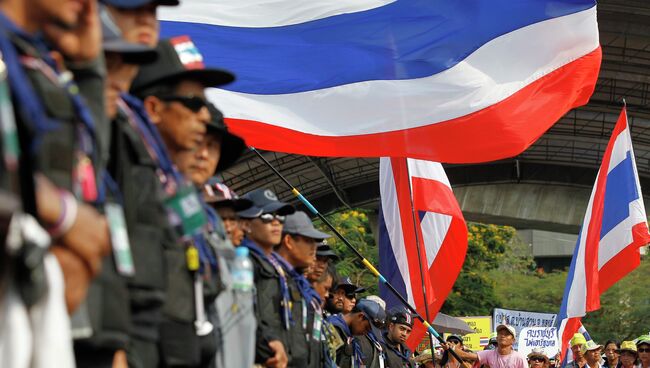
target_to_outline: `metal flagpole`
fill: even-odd
[[[438,339],[441,344],[444,343],[443,337],[437,332],[425,318],[420,315],[417,311],[371,263],[327,220],[296,188],[292,186],[290,182],[256,149],[253,147],[248,147],[287,185],[295,196],[335,234],[361,261],[361,263],[387,287],[401,302],[404,306],[408,308],[415,317],[421,321],[429,333]],[[449,353],[462,363],[463,359],[459,357],[457,353],[450,348]]]
[[[402,158],[405,162],[407,181],[408,179],[409,197],[414,229],[416,247],[418,255],[418,262],[424,302],[425,314],[427,320],[431,320],[429,309],[426,286],[424,276],[420,240],[418,229],[418,217],[415,210],[411,180],[408,162],[408,158]],[[435,352],[432,334],[429,334],[429,341],[432,354]]]

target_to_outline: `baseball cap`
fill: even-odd
[[[643,336],[639,336],[636,341],[636,345],[638,346],[642,344],[646,344],[650,345],[650,335],[641,335]]]
[[[413,318],[410,312],[409,312],[403,308],[399,307],[395,307],[389,311],[389,315],[388,320],[389,322],[397,324],[402,324],[411,327],[413,326]]]
[[[247,193],[241,197],[253,201],[253,206],[247,210],[238,212],[240,217],[247,218],[255,218],[264,213],[276,213],[280,215],[288,215],[295,212],[295,208],[291,205],[287,203],[279,201],[276,195],[272,190],[264,188],[260,188]]]
[[[304,236],[310,238],[318,240],[328,238],[332,235],[316,230],[318,229],[315,229],[311,220],[305,212],[301,211],[297,211],[292,214],[287,216],[284,224],[283,231],[285,233]]]
[[[100,6],[99,13],[102,29],[102,47],[105,52],[111,52],[121,54],[125,62],[131,64],[145,64],[150,63],[156,60],[158,56],[157,51],[153,48],[141,44],[128,42],[123,39],[122,32],[115,22],[112,16],[104,6]]]
[[[576,345],[582,344],[586,344],[587,343],[586,339],[582,333],[575,333],[573,337],[571,338],[570,342],[570,346],[572,347]]]
[[[210,204],[215,208],[224,207],[229,207],[236,211],[242,211],[252,207],[253,203],[247,199],[241,198],[225,184],[220,181],[217,177],[211,177],[204,186],[203,191],[205,201]]]
[[[340,258],[324,240],[318,245],[316,253],[317,258],[318,257],[327,257],[333,260],[337,260]]]
[[[129,9],[133,9],[141,7],[151,3],[155,3],[159,5],[168,6],[175,6],[179,5],[179,0],[100,0],[101,3],[119,8]]]
[[[223,115],[212,102],[207,104],[211,116],[211,120],[206,126],[208,133],[217,133],[221,138],[221,154],[216,171],[219,172],[224,170],[232,166],[242,154],[246,146],[243,139],[238,136],[231,133],[228,129],[224,122]]]
[[[588,351],[597,350],[595,349],[600,349],[603,347],[602,346],[597,344],[592,340],[590,340],[581,346],[581,351],[583,354],[587,352]]]
[[[463,338],[459,335],[454,334],[450,334],[446,339],[447,342],[454,340],[460,343],[463,343]]]
[[[335,287],[334,290],[340,289],[344,289],[347,295],[348,294],[352,294],[356,292],[359,288],[358,286],[353,283],[352,282],[350,278],[346,276],[341,278]]]
[[[511,335],[516,339],[516,331],[513,326],[508,325],[504,324],[501,324],[497,326],[496,331],[497,332],[500,330],[504,329],[508,330]]]
[[[632,352],[636,355],[638,355],[638,352],[636,344],[632,341],[623,341],[620,346],[619,352],[628,351]]]
[[[185,79],[189,79],[198,81],[206,87],[214,87],[223,85],[234,81],[234,75],[227,71],[214,68],[206,68],[204,64],[202,55],[189,36],[184,35],[175,37],[168,39],[160,40],[156,48],[158,52],[159,56],[156,62],[141,67],[138,74],[133,82],[132,91],[137,92],[156,84]]]
[[[378,328],[382,328],[385,323],[386,316],[385,311],[377,302],[370,300],[364,298],[359,300],[355,305],[352,312],[362,312],[369,321]]]

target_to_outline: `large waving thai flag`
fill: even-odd
[[[568,275],[562,304],[558,318],[558,335],[561,339],[563,350],[567,348],[569,340],[581,325],[580,320],[586,313],[600,308],[600,295],[640,264],[640,247],[650,243],[647,220],[632,144],[625,107],[623,108],[604,154],[577,242]]]
[[[393,286],[415,307],[422,316],[426,316],[422,278],[420,272],[416,242],[416,229],[420,244],[420,256],[422,261],[429,313],[432,321],[435,317],[453,286],[463,264],[467,248],[467,228],[460,208],[442,166],[436,162],[399,158],[380,158],[380,181],[381,207],[379,219],[379,243],[380,271]],[[384,286],[380,283],[380,295],[387,303],[388,308],[400,304],[399,300]],[[417,322],[408,343],[412,347],[417,346],[425,332],[423,325]],[[415,223],[414,225],[413,207],[415,211]]]
[[[210,91],[209,96],[224,113],[232,130],[245,137],[248,144],[270,150],[321,156],[369,156],[410,157],[446,162],[482,162],[513,156],[523,151],[569,110],[586,103],[593,92],[601,61],[595,0],[357,0],[353,1],[325,0],[296,1],[292,0],[184,0],[180,7],[160,9],[163,36],[189,34],[205,56],[205,63],[232,70],[237,76],[236,83]]]

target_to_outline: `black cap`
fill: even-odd
[[[287,203],[279,201],[274,192],[269,189],[261,188],[252,191],[242,196],[243,198],[253,201],[253,206],[249,209],[238,213],[240,217],[247,218],[255,218],[264,213],[276,213],[280,215],[289,215],[295,212],[295,208],[291,205]]]
[[[208,103],[208,109],[211,115],[211,119],[207,126],[208,133],[215,133],[220,135],[221,139],[221,155],[215,172],[220,172],[232,166],[242,154],[246,147],[244,140],[238,136],[231,133],[228,129],[224,122],[223,115],[212,103]]]
[[[463,343],[463,340],[461,336],[453,334],[450,334],[446,339],[447,342],[454,340],[460,343]]]
[[[101,3],[112,6],[120,8],[129,9],[133,9],[141,7],[147,5],[151,3],[156,3],[157,5],[170,6],[175,6],[179,5],[179,0],[100,0]]]
[[[317,230],[313,225],[312,221],[305,212],[301,211],[297,211],[292,214],[287,216],[284,224],[283,231],[285,233],[304,236],[308,238],[319,240],[331,237],[331,235]]]
[[[345,291],[346,295],[352,295],[356,293],[360,293],[366,290],[365,288],[359,286],[354,284],[349,277],[344,277],[339,280],[339,281],[333,290],[342,289]]]
[[[326,242],[327,241],[324,241],[319,244],[317,248],[316,255],[318,257],[327,257],[335,261],[339,259],[341,259],[340,258]]]
[[[99,15],[102,27],[102,46],[104,51],[115,53],[122,55],[124,62],[131,64],[145,64],[154,62],[158,56],[156,49],[141,44],[128,42],[123,39],[122,33],[111,15],[104,6],[100,6]]]
[[[411,327],[413,326],[413,318],[410,312],[401,307],[395,307],[389,311],[388,316],[388,321],[392,323],[398,324],[402,324]]]
[[[193,43],[189,36],[180,36],[169,39],[161,40],[155,49],[158,51],[159,57],[155,63],[149,64],[141,68],[132,85],[132,91],[137,92],[145,88],[161,83],[174,82],[185,79],[189,79],[198,81],[206,87],[215,87],[230,83],[234,80],[234,75],[227,71],[213,68],[206,68],[203,62],[203,58],[197,47]]]
[[[214,208],[227,207],[231,208],[235,211],[243,211],[253,206],[252,201],[240,197],[226,185],[220,181],[217,177],[211,177],[204,186],[203,191],[205,201],[213,206]]]
[[[359,312],[363,313],[368,320],[374,325],[379,328],[382,328],[385,323],[386,317],[385,310],[376,302],[365,298],[358,301],[353,308],[352,313]]]

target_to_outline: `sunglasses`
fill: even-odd
[[[643,353],[650,352],[650,348],[638,348],[638,352],[641,353]]]
[[[261,215],[260,214],[259,218],[262,222],[266,224],[270,223],[274,220],[278,220],[281,224],[283,224],[286,218],[286,217],[282,215],[267,213],[265,213]]]
[[[530,361],[537,362],[544,362],[544,359],[540,357],[534,357],[530,359]]]
[[[162,96],[158,98],[161,100],[167,102],[178,102],[188,109],[197,114],[202,108],[207,107],[208,102],[204,98],[197,96],[191,96],[170,95],[168,96]]]

